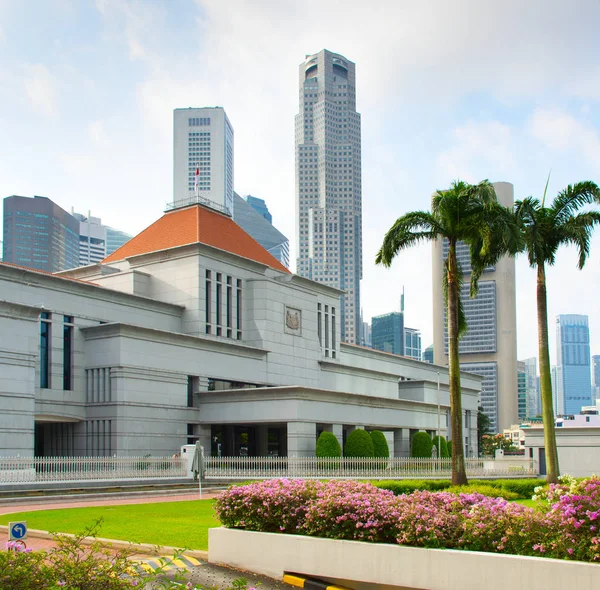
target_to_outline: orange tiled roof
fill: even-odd
[[[191,206],[166,212],[162,217],[104,259],[103,264],[125,259],[129,257],[200,242],[266,265],[283,272],[291,272],[241,228],[229,217],[200,205]]]

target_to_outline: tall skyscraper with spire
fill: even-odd
[[[345,291],[342,301],[341,316],[341,337],[344,342],[358,343],[361,325],[360,310],[360,281],[362,277],[362,193],[361,170],[361,130],[360,115],[356,110],[356,89],[355,64],[341,55],[323,50],[307,57],[299,66],[299,111],[295,119],[296,200],[296,242],[298,246],[297,272],[301,275]]]

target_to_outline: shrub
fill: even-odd
[[[530,499],[534,495],[536,488],[547,485],[546,484],[545,480],[537,479],[508,479],[486,480],[478,480],[474,479],[469,481],[470,484],[475,485],[485,485],[503,489],[504,490],[517,494],[517,498],[522,499]]]
[[[324,431],[320,435],[316,444],[316,456],[329,458],[334,457],[342,457],[342,450],[339,442],[337,438],[333,433]]]
[[[374,451],[374,456],[380,458],[389,458],[389,449],[387,441],[383,432],[377,430],[373,430],[370,434],[373,443]]]
[[[344,450],[344,456],[349,457],[374,457],[374,449],[373,442],[369,433],[362,429],[356,429],[349,434],[347,438]]]
[[[231,486],[217,497],[215,501],[215,508],[218,518],[224,526],[232,528],[239,528],[263,532],[278,532],[295,533],[299,524],[304,521],[304,517],[310,500],[314,499],[324,484],[318,481],[278,479],[256,482],[246,486]]]
[[[428,482],[423,480],[381,480],[370,482],[375,487],[393,492],[395,495],[410,494],[417,490],[423,490],[428,489],[427,486]]]
[[[432,440],[430,436],[425,432],[417,432],[413,437],[412,441],[411,456],[419,458],[431,458],[432,450]]]
[[[508,501],[519,499],[519,495],[503,488],[484,484],[476,484],[472,482],[470,483],[472,484],[463,486],[452,486],[446,489],[448,492],[457,494],[462,493],[477,493],[487,497],[497,498],[501,498]]]
[[[448,446],[446,441],[444,437],[435,435],[432,440],[432,448],[439,449],[441,452],[441,454],[438,453],[438,458],[449,458],[450,456],[448,452]]]

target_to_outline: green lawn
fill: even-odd
[[[78,533],[102,517],[103,522],[98,533],[98,537],[134,542],[204,550],[208,550],[208,528],[219,527],[220,523],[215,517],[211,500],[188,501],[77,508],[65,509],[53,509],[4,515],[0,515],[0,524],[6,525],[9,521],[26,520],[29,528],[53,532]]]

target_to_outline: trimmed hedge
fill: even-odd
[[[448,445],[444,437],[435,435],[432,440],[432,448],[438,449],[442,452],[438,456],[438,458],[449,458],[450,456],[448,450]],[[438,446],[438,438],[439,440],[439,448]]]
[[[431,458],[432,450],[432,440],[428,433],[424,432],[418,432],[414,434],[412,441],[411,456],[418,458]]]
[[[344,450],[344,457],[374,457],[374,447],[372,439],[368,432],[362,429],[356,429],[349,434],[347,438]]]
[[[389,458],[389,449],[387,441],[383,432],[377,430],[373,430],[370,434],[373,443],[374,449],[374,457],[381,458]]]
[[[470,494],[477,493],[487,497],[496,498],[501,498],[505,500],[510,501],[519,499],[519,495],[502,488],[484,484],[471,484],[464,486],[451,486],[444,491],[456,494]]]
[[[342,449],[337,438],[333,433],[324,431],[320,435],[316,444],[316,457],[322,457],[329,458],[342,456]]]

